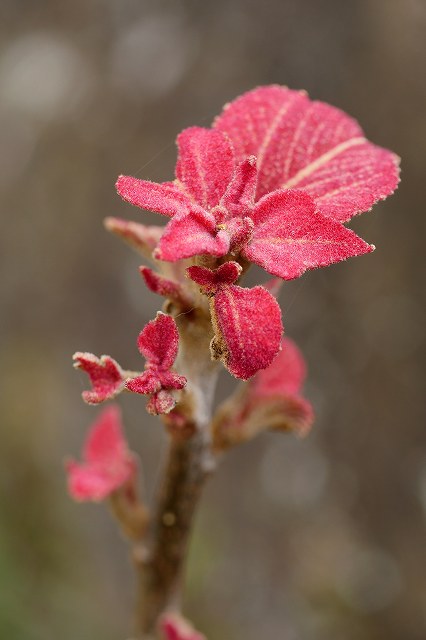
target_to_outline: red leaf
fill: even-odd
[[[176,168],[176,177],[183,186],[184,191],[196,202],[207,210],[218,204],[233,176],[235,165],[233,149],[227,137],[220,132],[215,130],[196,127],[190,127],[181,132],[177,139],[179,153]]]
[[[148,323],[138,336],[138,347],[140,352],[150,363],[166,370],[172,366],[177,355],[178,348],[179,336],[175,321],[172,317],[159,311],[156,318]]]
[[[258,88],[243,95],[225,107],[224,111],[215,121],[215,127],[229,136],[234,146],[237,160],[241,161],[251,154],[257,156],[258,178],[258,198],[277,189],[298,187],[306,190],[317,202],[323,214],[342,222],[361,212],[368,210],[376,202],[391,194],[398,184],[398,158],[393,153],[367,142],[357,122],[338,109],[321,102],[311,101],[304,92],[293,91],[281,86],[272,85]]]
[[[99,358],[92,354],[87,352],[76,352],[73,357],[75,367],[83,370],[88,374],[93,387],[92,391],[83,391],[82,396],[85,402],[92,404],[97,404],[113,398],[123,390],[126,377],[119,364],[109,356],[104,355]]]
[[[235,285],[231,285],[220,289],[211,300],[212,320],[216,335],[211,344],[212,358],[221,359],[230,372],[237,378],[248,379],[258,371],[269,366],[279,350],[281,337],[283,330],[280,309],[274,297],[262,287],[258,286],[251,289],[246,289]]]
[[[154,253],[154,257],[161,260],[173,261],[198,255],[207,254],[217,256],[223,256],[228,252],[230,244],[228,235],[223,231],[217,230],[214,216],[200,208],[194,209],[188,214],[175,217],[169,222],[157,248]]]
[[[306,270],[329,265],[351,257],[371,252],[374,248],[366,243],[353,232],[339,223],[324,216],[315,210],[315,203],[305,192],[296,190],[282,190],[267,195],[258,202],[253,212],[254,228],[253,236],[248,246],[244,248],[243,255],[249,260],[257,263],[270,273],[287,280],[301,276]]]
[[[136,464],[134,456],[129,451],[123,432],[120,410],[115,404],[106,408],[100,415],[90,429],[83,450],[83,463],[71,461],[67,464],[68,480],[68,486],[71,496],[76,500],[102,500],[129,481],[135,474]]]
[[[116,182],[116,188],[119,195],[127,202],[135,206],[169,216],[172,216],[178,213],[188,212],[191,204],[190,198],[173,182],[157,183],[121,175]]]

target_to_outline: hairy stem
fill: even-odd
[[[193,434],[185,439],[171,438],[168,455],[152,520],[147,553],[136,561],[138,572],[137,623],[137,640],[151,640],[155,637],[158,619],[165,610],[179,608],[186,555],[194,516],[205,480],[214,468],[214,458],[211,452],[209,427],[211,419],[211,408],[218,368],[210,359],[208,347],[212,332],[210,320],[205,309],[199,309],[178,319],[181,342],[177,371],[187,377],[186,399],[182,404],[186,421]]]

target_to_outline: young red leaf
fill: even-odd
[[[172,216],[176,214],[188,212],[191,204],[191,199],[174,182],[157,183],[121,175],[116,182],[116,188],[119,195],[126,201],[135,206],[162,214],[168,216]]]
[[[192,266],[187,269],[186,272],[189,278],[198,284],[207,293],[214,293],[222,286],[233,284],[238,278],[242,271],[242,266],[233,261],[229,261],[217,267],[217,269],[213,270],[200,266]]]
[[[78,463],[72,460],[66,464],[68,476],[68,486],[71,496],[76,500],[87,500],[98,501],[102,500],[127,483],[134,477],[136,470],[136,460],[129,450],[124,436],[120,410],[115,404],[104,409],[92,426],[89,432],[83,448],[83,463]]]
[[[279,351],[281,337],[283,330],[280,309],[274,297],[260,285],[250,289],[242,288],[235,285],[230,285],[219,289],[211,299],[211,308],[212,320],[216,335],[211,344],[212,357],[221,360],[229,371],[236,377],[245,380],[253,376],[256,372],[269,366]]]
[[[138,347],[140,352],[146,359],[145,371],[141,375],[126,381],[126,388],[133,392],[152,396],[147,406],[147,410],[151,413],[167,413],[177,404],[171,391],[182,389],[186,383],[186,378],[170,370],[177,356],[179,341],[179,335],[175,321],[171,316],[158,312],[156,318],[148,323],[138,336]]]
[[[195,630],[191,624],[180,615],[173,613],[168,613],[163,616],[160,621],[160,628],[164,640],[206,640],[205,636]]]
[[[174,362],[178,349],[179,336],[175,321],[171,316],[158,312],[156,318],[148,323],[138,336],[138,347],[141,354],[148,360],[151,365],[155,365],[164,369],[170,368]]]
[[[219,131],[197,127],[190,127],[181,132],[177,139],[179,153],[176,168],[176,177],[186,193],[197,203],[207,210],[217,205],[225,192],[233,176],[235,167],[234,152],[228,138]]]
[[[314,198],[323,214],[341,222],[349,220],[353,215],[368,210],[376,201],[384,199],[394,191],[399,181],[398,158],[394,154],[368,142],[357,122],[338,109],[321,102],[312,102],[304,92],[294,91],[282,86],[271,85],[257,88],[241,96],[227,106],[214,123],[215,128],[229,135],[235,150],[236,159],[240,161],[251,155],[256,155],[259,174],[257,195],[258,199],[275,190],[285,188],[303,188]]]
[[[104,220],[104,224],[107,230],[122,238],[126,242],[137,251],[146,257],[152,258],[152,253],[159,241],[164,230],[164,227],[156,226],[147,226],[134,222],[112,217],[108,217]]]
[[[93,389],[82,393],[83,400],[89,404],[97,404],[113,398],[124,389],[125,381],[128,377],[123,371],[118,363],[109,356],[104,355],[99,358],[92,354],[87,352],[78,352],[73,355],[74,363],[74,367],[81,369],[86,372],[89,376]]]
[[[253,211],[254,231],[251,240],[242,252],[247,259],[258,264],[270,273],[287,280],[301,276],[306,270],[329,265],[351,257],[371,252],[374,248],[341,224],[324,216],[315,209],[315,203],[307,193],[299,190],[280,190],[267,195],[258,202]]]

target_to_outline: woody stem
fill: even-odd
[[[218,368],[210,359],[208,346],[211,336],[211,323],[205,312],[198,311],[178,318],[181,342],[177,368],[188,380],[186,391],[187,402],[183,405],[185,418],[193,433],[190,437],[183,439],[171,438],[166,462],[152,520],[146,556],[136,561],[138,575],[137,618],[137,640],[152,640],[155,636],[159,617],[167,610],[179,609],[186,557],[194,516],[205,480],[214,468],[214,459],[211,450],[209,427],[211,419],[211,409]]]

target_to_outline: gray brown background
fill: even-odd
[[[194,536],[188,580],[187,612],[213,640],[423,640],[426,636],[426,575],[425,566],[426,470],[424,391],[424,243],[426,6],[424,0],[264,0],[142,0],[0,0],[1,387],[0,638],[21,640],[124,640],[130,629],[133,581],[126,547],[103,507],[74,505],[66,495],[62,461],[67,454],[78,455],[85,429],[97,412],[79,400],[87,381],[70,367],[74,350],[109,353],[131,369],[141,367],[134,339],[160,302],[146,291],[136,270],[140,259],[102,229],[102,217],[115,214],[153,222],[155,218],[119,202],[113,183],[120,172],[156,180],[170,179],[175,162],[174,136],[187,125],[208,125],[223,103],[255,85],[275,82],[308,90],[311,96],[339,106],[358,118],[370,139],[399,153],[403,159],[402,183],[397,195],[351,225],[378,249],[371,255],[310,274],[284,287],[281,297],[287,331],[302,347],[310,366],[307,390],[318,416],[312,435],[306,441],[270,434],[230,454],[208,486]],[[143,398],[127,397],[122,402],[130,443],[141,452],[148,496],[152,495],[164,445],[160,426],[145,415]],[[219,388],[222,395],[231,386],[230,376],[224,374]]]

